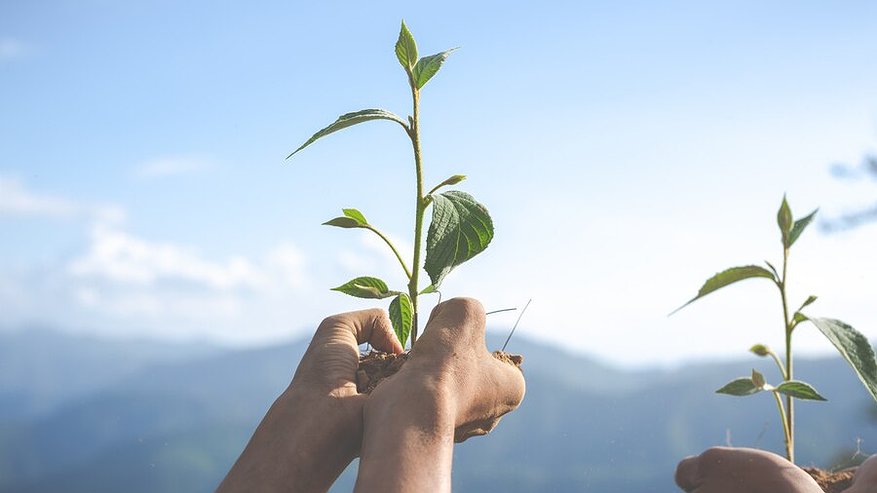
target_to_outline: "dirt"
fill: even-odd
[[[356,375],[358,392],[370,394],[382,380],[396,373],[408,359],[410,353],[406,351],[398,355],[377,351],[373,351],[360,356],[359,368]],[[499,360],[515,366],[520,370],[523,359],[521,355],[510,354],[500,351],[493,351],[493,356]]]
[[[851,486],[853,477],[855,472],[855,468],[846,469],[835,472],[830,472],[818,468],[806,467],[802,469],[807,472],[819,485],[825,493],[840,493]]]

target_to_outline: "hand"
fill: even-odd
[[[846,489],[843,493],[871,493],[877,490],[877,455],[872,455],[859,466],[853,479],[853,483],[850,488]]]
[[[377,350],[397,354],[401,353],[403,349],[395,334],[385,311],[378,309],[344,313],[328,317],[321,323],[300,362],[287,392],[293,393],[311,405],[317,402],[327,402],[340,410],[337,421],[345,425],[356,424],[359,432],[348,435],[358,451],[361,434],[361,410],[367,396],[357,392],[356,375],[359,363],[359,344],[368,343]]]
[[[433,309],[423,335],[416,344],[406,365],[411,365],[409,372],[418,376],[436,378],[446,384],[455,408],[455,425],[454,442],[461,442],[473,436],[484,435],[494,429],[502,416],[518,407],[525,393],[525,382],[520,369],[497,359],[487,350],[485,342],[485,314],[481,303],[471,298],[456,298],[440,304]]]
[[[453,443],[490,432],[503,415],[516,408],[523,399],[525,388],[524,377],[519,369],[492,356],[485,347],[485,315],[481,304],[474,299],[456,298],[440,304],[433,311],[422,336],[416,342],[409,358],[399,372],[385,380],[373,391],[364,408],[365,429],[356,491],[406,492],[411,491],[450,492]]]
[[[292,382],[271,407],[254,433],[249,443],[220,486],[217,492],[258,491],[263,492],[286,491],[309,492],[327,491],[338,476],[359,452],[363,431],[362,409],[367,397],[357,393],[355,379],[359,358],[358,345],[367,342],[377,349],[399,354],[402,350],[384,310],[373,309],[335,315],[324,320],[318,328],[294,375]]]
[[[822,493],[822,489],[807,473],[782,457],[772,453],[760,450],[743,448],[714,447],[707,450],[700,455],[687,458],[680,462],[677,468],[675,477],[677,485],[687,492],[692,493]]]

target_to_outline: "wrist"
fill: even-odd
[[[326,492],[337,477],[356,455],[361,435],[361,411],[348,419],[360,427],[353,439],[347,434],[350,426],[344,424],[341,402],[332,403],[328,398],[313,398],[297,390],[287,389],[274,402],[257,428],[247,446],[217,491],[222,493],[254,490],[252,485],[257,484],[259,491],[270,492],[290,491],[291,484],[297,492]]]
[[[362,426],[362,401],[355,398],[344,398],[311,390],[305,387],[297,387],[293,385],[286,389],[275,402],[271,409],[277,408],[278,412],[283,415],[290,439],[294,439],[308,447],[306,455],[311,458],[319,455],[310,451],[310,447],[318,447],[331,448],[334,452],[331,456],[350,456],[351,461],[356,455],[361,442]]]
[[[390,492],[421,491],[449,492],[454,433],[454,410],[452,395],[441,381],[421,378],[408,378],[400,372],[375,389],[365,404],[363,412],[364,424],[363,447],[360,460],[356,491],[371,491],[370,486],[381,485],[382,491]]]

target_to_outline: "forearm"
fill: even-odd
[[[439,385],[419,383],[396,386],[400,391],[388,393],[375,393],[364,411],[365,425],[359,470],[355,491],[360,493],[381,492],[450,492],[454,429],[454,403],[449,392],[441,389]]]
[[[245,449],[216,492],[223,493],[249,491],[272,492],[326,492],[336,478],[352,460],[356,453],[356,444],[351,443],[351,437],[359,437],[358,430],[348,430],[341,417],[344,412],[339,403],[326,396],[305,396],[291,387],[278,397],[257,428]],[[360,422],[355,420],[358,428]]]

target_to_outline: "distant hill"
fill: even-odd
[[[266,348],[234,351],[198,346],[168,345],[86,339],[43,330],[0,335],[0,492],[210,492],[215,488],[276,396],[287,386],[307,341]],[[508,416],[491,435],[460,444],[455,451],[454,492],[583,491],[624,493],[677,492],[671,477],[677,461],[683,457],[726,442],[781,451],[782,441],[773,405],[768,395],[743,399],[714,395],[713,390],[732,378],[747,374],[752,365],[773,376],[773,369],[754,358],[734,363],[692,365],[672,371],[621,371],[594,360],[516,337],[510,350],[524,354],[528,393],[520,409]],[[797,374],[814,384],[831,402],[798,404],[798,462],[826,465],[852,456],[860,438],[864,452],[877,451],[876,407],[842,360],[798,361]],[[350,491],[355,473],[352,466],[332,491]],[[499,347],[502,340],[489,338],[489,348]]]

